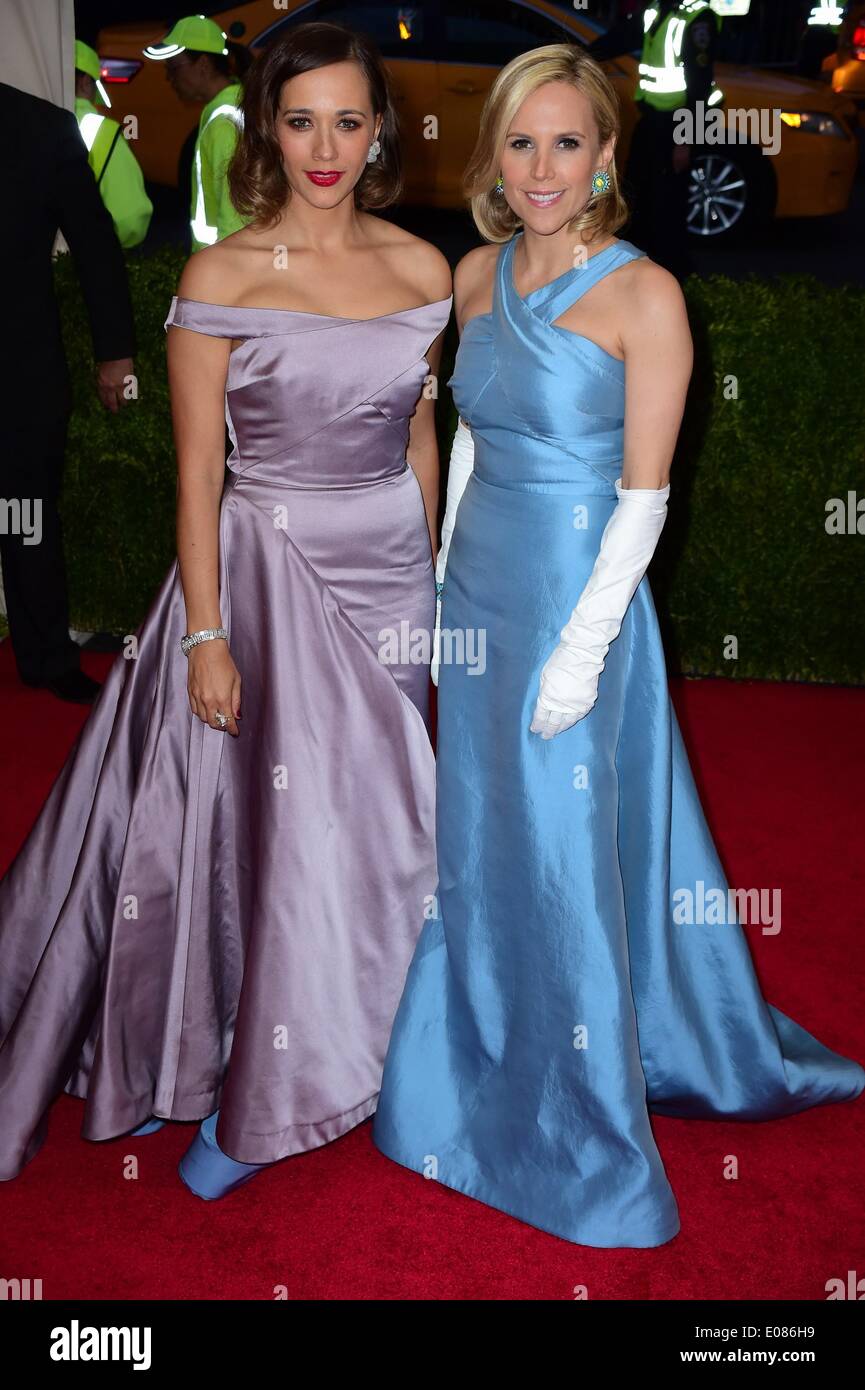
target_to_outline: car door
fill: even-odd
[[[298,23],[316,20],[337,23],[364,34],[374,40],[386,63],[400,122],[405,196],[408,201],[427,201],[437,178],[438,143],[430,134],[438,102],[438,75],[431,35],[429,12],[434,0],[421,0],[413,4],[397,4],[382,0],[319,0],[298,9],[270,27],[252,46],[268,45]]]

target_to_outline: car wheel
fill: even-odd
[[[692,158],[688,196],[688,230],[692,235],[715,242],[732,242],[741,238],[769,219],[773,202],[774,185],[772,173],[766,168],[766,159],[759,150],[736,150],[732,153],[722,148],[715,151],[696,154]]]

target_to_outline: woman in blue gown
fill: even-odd
[[[467,182],[477,223],[488,243],[461,262],[454,284],[462,337],[451,387],[473,442],[473,466],[451,476],[443,551],[458,507],[446,566],[441,614],[437,814],[438,889],[419,938],[391,1036],[373,1132],[379,1150],[405,1166],[567,1240],[598,1247],[663,1245],[679,1230],[678,1208],[654,1140],[648,1114],[757,1121],[857,1097],[865,1085],[863,1067],[829,1050],[762,997],[745,936],[701,808],[669,693],[657,619],[645,571],[664,516],[669,468],[682,413],[692,353],[681,293],[667,273],[611,233],[625,220],[612,160],[618,120],[615,95],[598,65],[567,45],[525,53],[502,72],[490,93]],[[452,635],[460,633],[483,662],[460,660]]]

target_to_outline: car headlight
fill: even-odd
[[[811,111],[797,112],[781,111],[780,116],[782,121],[790,127],[809,133],[837,138],[846,139],[848,135],[841,122],[827,113]]]

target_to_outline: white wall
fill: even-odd
[[[74,106],[74,0],[5,0],[0,2],[0,81],[73,110]]]

